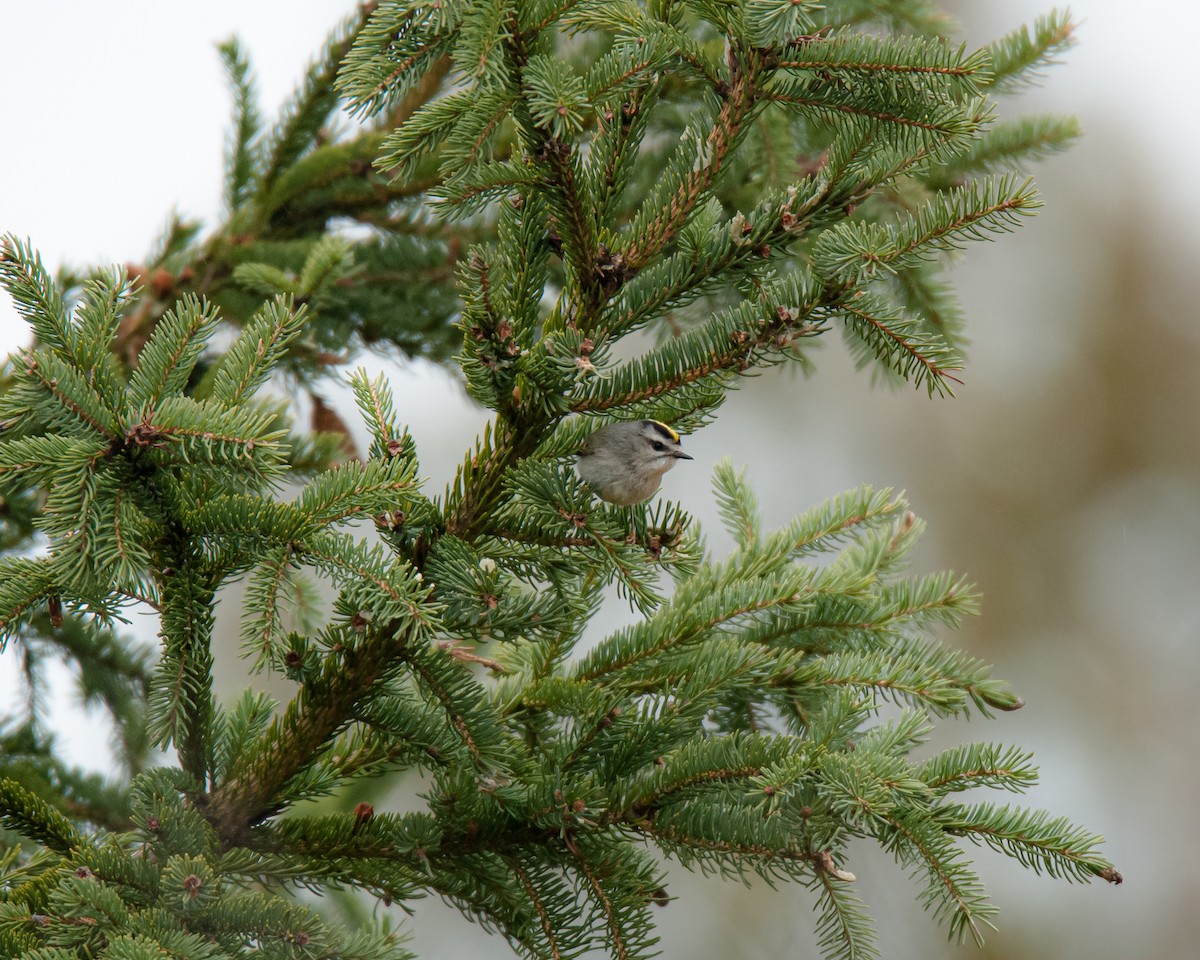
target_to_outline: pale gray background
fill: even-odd
[[[1001,739],[1034,749],[1044,780],[1028,801],[1072,816],[1109,838],[1107,852],[1127,876],[1124,887],[1074,887],[1030,874],[985,851],[977,859],[1002,912],[986,950],[950,946],[913,901],[914,888],[898,868],[862,849],[851,866],[878,918],[885,957],[1192,958],[1198,937],[1197,718],[1200,540],[1200,338],[1195,291],[1199,197],[1196,55],[1200,10],[1186,2],[1081,0],[1079,46],[1023,102],[1026,108],[1078,113],[1087,136],[1073,151],[1035,168],[1048,206],[1016,236],[971,248],[955,275],[970,319],[971,361],[957,400],[930,400],[918,392],[871,389],[832,342],[809,380],[778,372],[747,382],[712,428],[686,440],[696,459],[667,477],[666,494],[684,498],[711,530],[716,527],[707,471],[722,455],[747,466],[771,523],[862,480],[905,488],[930,530],[918,559],[922,572],[947,566],[971,574],[984,593],[983,616],[947,640],[995,663],[1029,703],[1020,713],[946,729],[945,740]],[[266,109],[287,95],[325,31],[349,9],[343,2],[27,3],[0,2],[0,61],[6,69],[0,113],[0,229],[30,236],[49,264],[137,261],[174,207],[214,223],[219,211],[222,144],[230,104],[213,44],[236,31],[253,58]],[[813,957],[811,900],[802,889],[752,889],[679,875],[669,887],[681,899],[661,912],[665,957]],[[435,488],[444,482],[484,419],[441,371],[416,365],[393,380]],[[503,956],[506,948],[431,903],[409,924],[425,957]],[[103,770],[108,731],[78,709],[64,681],[58,728],[71,759]],[[981,44],[1048,7],[1022,0],[1003,4],[959,3],[966,40]],[[26,337],[6,300],[0,300],[0,339],[8,350]],[[14,691],[11,666],[0,659],[0,704]],[[226,693],[245,681],[233,662]]]

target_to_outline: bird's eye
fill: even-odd
[[[652,441],[652,446],[655,451],[660,452],[665,451],[665,446],[662,442],[658,441]]]

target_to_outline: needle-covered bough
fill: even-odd
[[[733,552],[713,557],[684,507],[656,496],[661,476],[747,375],[773,364],[811,362],[815,345],[839,327],[865,365],[941,396],[963,378],[959,312],[942,272],[947,252],[1015,228],[1041,201],[1017,166],[1072,139],[1072,120],[1002,117],[1001,94],[1035,74],[1071,41],[1071,19],[1056,13],[974,52],[947,40],[950,24],[927,0],[447,0],[367,3],[335,34],[275,123],[258,112],[248,62],[233,41],[221,47],[237,95],[223,221],[207,234],[177,219],[143,264],[52,279],[29,243],[4,239],[0,274],[34,340],[8,362],[0,397],[0,627],[29,694],[0,730],[0,954],[25,960],[409,956],[385,908],[364,911],[348,891],[419,913],[419,898],[438,895],[530,957],[649,957],[677,867],[798,884],[761,895],[816,905],[815,944],[829,957],[877,956],[874,929],[854,889],[857,839],[877,842],[914,881],[917,898],[954,936],[980,938],[994,913],[967,854],[981,844],[1055,877],[1120,882],[1092,834],[1047,813],[967,796],[969,791],[1022,791],[1037,778],[1029,753],[984,741],[935,752],[924,745],[936,720],[1016,709],[1022,702],[980,662],[934,639],[975,608],[971,587],[953,574],[908,575],[904,564],[923,527],[896,493],[862,487],[812,508],[778,530],[763,529],[752,488],[729,462],[708,465]],[[356,353],[380,350],[448,365],[493,417],[442,494],[428,490],[407,424],[436,411],[397,407],[382,376],[348,374],[366,428],[350,429],[326,397]],[[65,764],[49,734],[43,667],[57,657],[73,665],[87,697],[113,717],[120,775],[105,780]],[[242,656],[248,672],[270,671],[291,682],[282,704],[255,690],[218,697],[213,665]],[[613,587],[633,605],[634,621],[615,630],[596,616]],[[121,625],[136,610],[157,617],[158,643],[148,652]],[[328,894],[355,928],[339,930],[301,889]],[[401,808],[390,789],[407,772],[421,798]],[[290,416],[279,392],[307,398],[308,425]],[[242,584],[240,648],[225,633]],[[361,124],[336,121],[340,97]]]

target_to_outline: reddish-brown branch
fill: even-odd
[[[556,960],[562,956],[558,943],[554,924],[549,915],[546,905],[533,884],[528,874],[515,859],[509,858],[508,863],[513,871],[525,892],[528,899],[535,909],[545,940],[551,951],[550,956]]]
[[[893,64],[866,62],[838,62],[822,61],[784,60],[773,63],[772,66],[789,69],[844,70],[906,74],[926,74],[956,76],[969,76],[979,73],[976,69],[964,66],[941,67],[903,64]]]
[[[710,161],[691,173],[668,203],[668,211],[665,217],[660,216],[651,222],[645,235],[624,254],[630,270],[639,270],[657,255],[673,238],[686,221],[696,203],[714,183],[730,150],[750,112],[758,95],[757,84],[762,56],[754,52],[745,52],[746,63],[735,62],[735,69],[720,111],[706,142],[706,148]]]
[[[321,675],[307,685],[261,740],[257,754],[232,778],[221,784],[208,796],[198,799],[205,816],[213,826],[225,847],[247,845],[252,827],[279,809],[279,793],[290,779],[310,764],[314,756],[352,719],[356,705],[371,694],[375,684],[394,663],[405,655],[408,642],[415,628],[415,621],[391,621],[371,642],[352,656],[329,656]]]
[[[860,318],[868,324],[878,330],[910,356],[932,376],[938,378],[948,379],[960,384],[964,381],[939,366],[925,355],[913,344],[909,340],[898,334],[882,321],[864,312],[843,303],[842,309]]]
[[[901,115],[866,108],[847,103],[839,104],[813,97],[802,97],[777,93],[765,93],[762,98],[770,101],[836,111],[916,128],[934,131],[944,131],[944,124],[919,120]]]
[[[114,435],[61,390],[59,389],[57,381],[45,376],[35,357],[28,355],[25,361],[26,371],[31,375],[56,399],[80,419],[104,436],[113,439]]]
[[[594,897],[603,909],[609,933],[608,944],[615,952],[615,956],[621,960],[626,960],[629,956],[628,948],[625,943],[622,928],[617,918],[615,909],[611,899],[602,886],[593,869],[582,857],[577,857],[579,871],[587,881]]]

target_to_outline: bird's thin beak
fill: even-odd
[[[674,450],[674,456],[679,459],[693,460],[694,458],[681,450]]]

